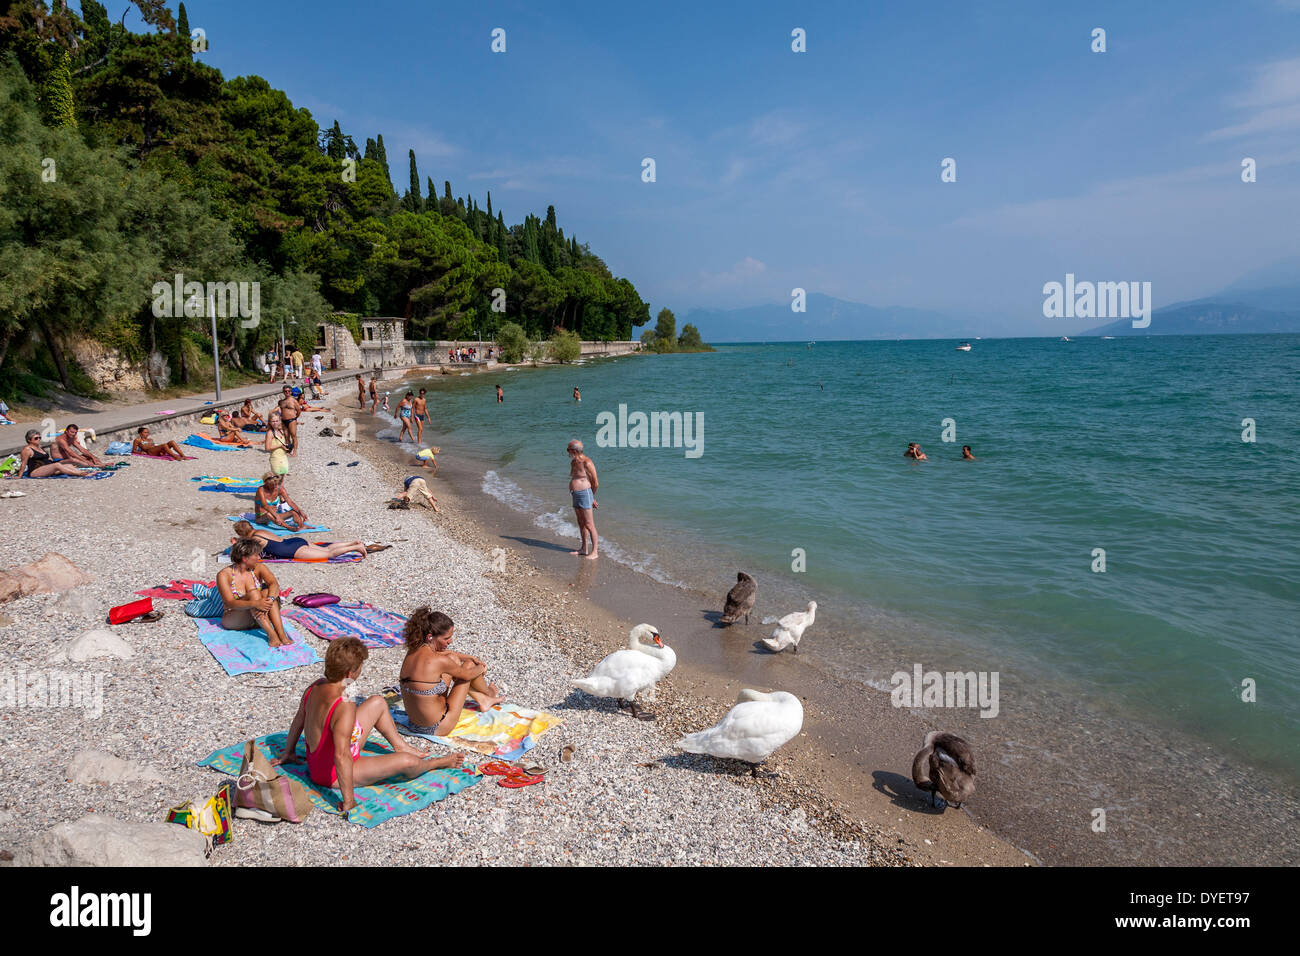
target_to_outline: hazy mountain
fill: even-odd
[[[695,324],[705,342],[840,340],[942,338],[960,338],[986,334],[978,318],[959,318],[935,311],[902,307],[877,307],[835,298],[818,293],[809,293],[805,313],[792,312],[789,303],[762,305],[732,310],[694,309],[678,321]]]
[[[1215,294],[1196,300],[1177,303],[1152,311],[1150,327],[1135,330],[1130,319],[1123,319],[1079,333],[1085,335],[1142,335],[1300,332],[1300,260],[1284,260],[1243,276]]]

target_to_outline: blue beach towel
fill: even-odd
[[[330,532],[330,528],[311,525],[299,528],[284,528],[274,525],[255,522],[253,513],[246,513],[238,516],[227,516],[227,520],[237,522],[242,520],[249,521],[255,530],[263,530],[271,532],[281,537],[298,536],[308,534],[316,534]]]
[[[89,478],[94,480],[113,477],[117,471],[101,471],[99,472],[77,475],[56,474],[37,478],[27,474],[20,476],[25,479],[34,478],[34,480],[42,480],[62,478]]]
[[[456,769],[438,769],[414,779],[355,788],[356,806],[347,817],[348,821],[366,828],[373,828],[392,818],[414,812],[474,785],[483,778],[478,774]],[[338,814],[342,794],[335,788],[324,787],[311,781],[306,765],[305,734],[299,739],[295,753],[298,759],[294,763],[281,764],[278,769],[302,783],[314,805],[327,812]],[[239,775],[245,745],[241,742],[214,752],[196,764],[232,776]],[[287,741],[287,733],[280,732],[256,738],[255,745],[270,760],[280,756]],[[384,741],[373,736],[363,745],[362,756],[377,756],[391,753],[391,747]]]
[[[200,485],[198,490],[205,492],[230,493],[242,494],[255,493],[260,486],[260,483],[253,485],[240,485],[232,483],[218,484]]]
[[[248,450],[253,446],[239,446],[223,444],[215,442],[201,435],[190,435],[180,443],[196,447],[210,450],[221,451]]]
[[[317,663],[321,660],[314,648],[307,644],[301,631],[292,622],[284,620],[285,633],[294,643],[286,647],[270,648],[267,634],[262,630],[233,631],[222,628],[219,618],[194,618],[200,640],[230,676],[248,673],[262,673],[290,669]]]

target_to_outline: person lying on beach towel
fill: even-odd
[[[358,679],[369,652],[358,638],[351,637],[333,641],[326,652],[323,676],[306,689],[291,724],[283,752],[271,764],[294,763],[298,739],[304,733],[310,779],[319,786],[337,787],[342,795],[341,809],[346,813],[356,806],[354,789],[393,779],[412,780],[432,770],[460,767],[464,754],[435,757],[409,745],[398,731],[383,695],[372,695],[359,705],[343,696],[345,685]],[[373,731],[378,730],[394,749],[392,754],[361,756],[362,747]]]
[[[244,438],[241,430],[235,423],[229,412],[222,411],[219,415],[217,421],[218,437],[215,439],[218,443],[236,445],[244,447],[252,447],[251,443]]]
[[[246,539],[257,540],[262,544],[262,557],[281,560],[322,561],[355,551],[363,558],[368,552],[367,545],[361,541],[342,543],[325,543],[313,544],[301,537],[278,538],[274,533],[256,529],[247,521],[238,521],[233,529],[238,537],[231,539],[232,545]]]
[[[270,570],[261,562],[262,541],[251,538],[245,538],[231,546],[231,567],[223,568],[217,575],[217,587],[225,607],[220,626],[229,630],[250,630],[259,628],[267,634],[270,648],[292,643],[286,634],[281,615],[281,594],[278,582]]]
[[[247,428],[262,430],[266,429],[266,423],[253,407],[251,399],[245,399],[241,408],[232,417],[232,421],[242,429]]]
[[[39,430],[33,429],[25,433],[26,443],[20,454],[20,466],[12,477],[45,478],[60,476],[94,478],[103,472],[83,472],[73,464],[55,458],[52,453],[41,449]]]
[[[263,475],[261,487],[257,490],[255,498],[254,519],[258,524],[273,524],[288,529],[292,526],[287,522],[291,519],[297,527],[305,527],[308,523],[306,513],[297,506],[284,490],[283,476],[268,472]]]
[[[447,615],[423,605],[409,616],[403,635],[408,650],[399,673],[403,701],[411,731],[445,737],[457,724],[467,696],[473,697],[480,710],[489,710],[505,700],[496,685],[485,680],[486,665],[479,659],[449,651],[454,634],[454,621]]]
[[[169,441],[159,444],[153,443],[148,426],[143,426],[138,429],[137,436],[132,445],[132,453],[146,455],[153,457],[167,457],[177,461],[188,460],[175,441]]]

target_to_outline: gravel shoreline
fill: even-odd
[[[900,836],[846,817],[775,756],[776,778],[751,779],[742,769],[675,752],[670,744],[682,732],[708,727],[730,704],[676,693],[671,677],[659,686],[657,724],[634,721],[570,688],[571,681],[627,636],[585,632],[573,598],[557,591],[523,556],[507,548],[506,573],[494,572],[491,548],[472,520],[459,520],[444,487],[430,482],[446,513],[386,510],[406,470],[385,459],[367,438],[353,445],[315,436],[333,417],[309,412],[300,423],[304,441],[287,488],[316,522],[335,529],[327,538],[381,540],[396,546],[353,566],[273,565],[281,584],[297,591],[327,590],[406,614],[424,602],[449,613],[457,623],[457,647],[484,659],[513,702],[563,714],[567,724],[547,734],[527,759],[551,768],[544,785],[508,791],[488,780],[428,808],[368,830],[319,812],[301,826],[236,821],[234,841],[212,853],[211,865],[464,864],[912,865],[916,862]],[[0,607],[0,640],[7,651],[0,671],[79,670],[104,672],[104,709],[98,719],[67,709],[3,708],[0,717],[7,746],[0,753],[0,850],[13,852],[49,827],[93,811],[136,822],[160,821],[167,807],[214,792],[222,777],[193,764],[216,748],[288,727],[298,696],[320,667],[228,678],[200,643],[179,601],[157,601],[167,613],[160,623],[112,629],[134,647],[134,658],[68,665],[50,662],[71,639],[102,624],[108,607],[131,600],[131,591],[177,578],[212,578],[218,569],[212,557],[231,536],[223,515],[247,509],[244,498],[199,492],[189,478],[201,474],[261,475],[266,463],[262,452],[198,452],[199,460],[173,464],[139,459],[108,481],[4,483],[28,494],[9,500],[0,542],[24,563],[50,551],[64,554],[96,580],[65,595],[35,595]],[[159,768],[167,782],[89,786],[70,784],[66,770],[78,752],[91,748]],[[394,682],[403,651],[373,650],[356,690],[370,694]],[[557,751],[566,744],[577,748],[572,762],[560,763]],[[327,643],[307,637],[322,656]]]

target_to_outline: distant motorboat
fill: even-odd
[[[1065,342],[1071,342],[1071,339],[1067,336],[1062,336],[1060,341]]]
[[[968,342],[964,342],[956,346],[955,350],[961,351],[968,352],[972,350],[972,345]]]
[[[1112,336],[1102,336],[1101,338],[1104,340],[1112,340],[1116,337]]]

